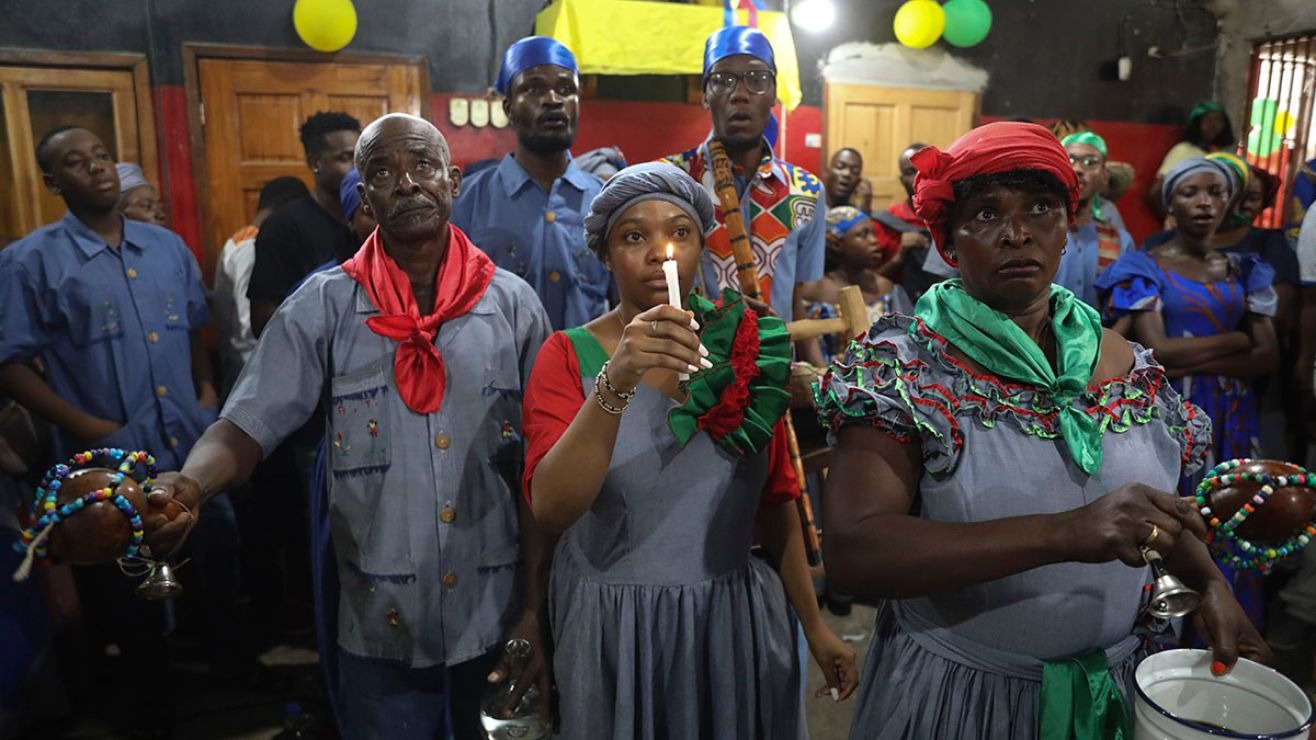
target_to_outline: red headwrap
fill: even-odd
[[[997,122],[978,127],[959,138],[944,152],[930,146],[922,149],[912,155],[910,161],[918,171],[913,198],[914,212],[927,223],[944,258],[948,227],[955,200],[953,183],[976,176],[1030,169],[1039,170],[1054,175],[1069,191],[1069,212],[1072,218],[1077,211],[1078,183],[1066,150],[1049,130],[1036,124],[1013,122]],[[957,264],[948,258],[948,263]]]
[[[494,276],[496,266],[484,253],[473,245],[461,230],[449,224],[449,243],[436,277],[434,310],[421,317],[408,276],[385,251],[379,228],[369,236],[359,252],[342,266],[344,271],[361,285],[380,315],[367,319],[366,324],[376,334],[399,342],[394,359],[394,371],[401,398],[410,410],[427,415],[439,411],[446,385],[446,373],[442,357],[433,341],[441,323],[468,313],[479,301]]]

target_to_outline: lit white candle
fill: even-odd
[[[668,292],[669,305],[678,308],[682,308],[681,296],[677,266],[674,256],[674,246],[669,243],[666,250],[667,259],[662,263],[662,267]],[[685,380],[689,379],[689,373],[681,372],[678,375],[678,380]]]

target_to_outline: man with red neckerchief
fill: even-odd
[[[479,699],[503,641],[510,635],[530,640],[535,650],[521,685],[538,673],[545,696],[550,689],[544,664],[546,622],[539,624],[549,552],[521,498],[521,389],[550,326],[537,297],[527,283],[494,265],[448,218],[462,179],[438,130],[421,118],[394,113],[374,121],[360,136],[355,155],[364,203],[380,223],[357,255],[341,266],[313,276],[279,307],[217,421],[194,448],[179,474],[163,474],[155,498],[181,500],[195,513],[208,497],[247,478],[256,462],[318,411],[326,418],[328,513],[339,599],[316,607],[337,613],[337,682],[329,686],[345,736],[479,738]],[[187,516],[164,524],[154,501],[145,519],[150,547],[166,552],[184,537]]]

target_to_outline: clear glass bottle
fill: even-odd
[[[538,688],[532,684],[512,711],[503,713],[516,688],[515,679],[521,674],[530,656],[531,648],[529,641],[514,638],[506,643],[507,673],[503,681],[490,685],[483,698],[480,715],[483,728],[488,740],[539,740],[550,737],[550,729],[541,723],[538,716],[540,698]]]

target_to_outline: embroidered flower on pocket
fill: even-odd
[[[350,444],[344,438],[343,432],[337,432],[333,443],[334,447],[338,449],[341,455],[347,455],[352,449]]]

